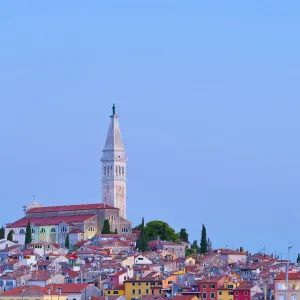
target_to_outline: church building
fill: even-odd
[[[84,239],[92,238],[96,234],[102,233],[101,232],[105,218],[109,220],[111,231],[120,234],[128,234],[132,232],[132,223],[126,219],[126,173],[127,159],[121,136],[118,118],[115,112],[115,105],[112,106],[113,113],[110,117],[110,124],[101,160],[102,162],[102,199],[103,203],[76,205],[54,206],[44,206],[35,201],[30,203],[24,207],[25,217],[13,223],[7,225],[5,230],[7,235],[10,230],[13,230],[13,239],[21,244],[25,244],[25,231],[29,220],[31,224],[32,240],[36,243],[56,243],[64,246],[67,234],[69,234],[70,240],[75,242]]]

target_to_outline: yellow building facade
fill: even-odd
[[[234,296],[233,288],[234,290],[237,286],[238,288],[238,282],[230,281],[232,280],[226,280],[225,278],[224,283],[224,284],[219,287],[218,290],[218,300],[233,300]]]
[[[132,279],[125,281],[124,280],[125,292],[126,300],[129,300],[138,298],[142,296],[153,295],[157,295],[162,293],[162,280],[157,280],[150,278],[143,278],[141,279],[135,279],[137,280]]]

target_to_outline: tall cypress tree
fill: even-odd
[[[101,233],[104,234],[110,234],[110,226],[109,221],[110,220],[106,219],[104,221],[103,227]]]
[[[204,254],[208,252],[208,246],[206,233],[206,229],[203,223],[202,228],[201,238],[200,247],[200,253]]]
[[[163,241],[167,240],[167,230],[166,225],[168,224],[164,223],[163,223],[162,227],[161,240],[163,240]]]
[[[300,261],[300,253],[298,253],[297,262],[299,265]]]
[[[137,248],[142,252],[148,250],[148,236],[146,230],[145,232],[144,218],[142,218],[141,230],[139,239],[137,241],[136,248]]]
[[[13,230],[10,230],[7,236],[7,240],[9,241],[13,241]]]
[[[26,228],[25,241],[25,245],[30,244],[32,241],[32,234],[30,221],[29,220]]]
[[[0,230],[0,239],[5,239],[5,230],[3,226],[2,226]]]
[[[65,248],[70,249],[70,243],[69,234],[67,234],[65,241]]]

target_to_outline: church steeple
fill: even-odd
[[[116,207],[120,209],[120,216],[126,219],[126,166],[127,160],[122,140],[118,119],[118,117],[115,112],[115,105],[113,105],[112,110],[113,114],[109,117],[111,118],[105,145],[103,150],[102,165],[102,197],[103,202],[109,205]]]

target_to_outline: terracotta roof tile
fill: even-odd
[[[69,211],[80,211],[85,210],[104,209],[119,209],[103,203],[97,203],[99,204],[95,204],[75,205],[55,206],[42,207],[34,208],[28,211],[27,213],[37,213],[50,212]]]

